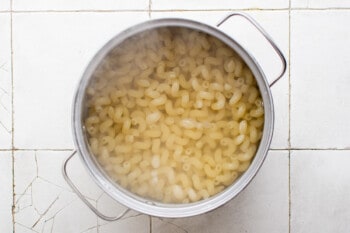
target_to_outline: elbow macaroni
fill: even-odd
[[[141,196],[168,203],[185,203],[198,201],[214,195],[233,183],[249,166],[257,150],[262,134],[264,119],[264,110],[259,89],[251,71],[243,61],[233,50],[212,36],[193,30],[182,28],[170,27],[150,30],[134,36],[125,41],[109,53],[94,73],[94,77],[87,90],[87,116],[85,120],[85,126],[91,150],[108,174],[121,186]]]

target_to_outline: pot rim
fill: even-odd
[[[76,90],[73,102],[72,117],[73,140],[79,155],[90,175],[100,188],[115,200],[127,207],[132,209],[149,215],[161,217],[185,217],[197,215],[210,211],[223,205],[239,194],[251,181],[257,173],[264,161],[268,152],[272,138],[274,123],[274,110],[273,101],[269,85],[264,73],[254,57],[231,37],[219,29],[197,21],[179,18],[162,18],[160,19],[149,20],[131,27],[117,34],[102,47],[91,60],[84,72]],[[96,160],[94,155],[90,152],[88,143],[86,138],[85,129],[83,122],[84,102],[85,92],[93,73],[100,63],[110,50],[117,46],[131,36],[150,29],[158,28],[161,27],[184,27],[204,32],[220,40],[233,49],[244,61],[251,70],[257,82],[264,104],[264,122],[263,135],[254,158],[248,169],[232,184],[219,193],[204,200],[186,204],[167,204],[143,198],[121,187],[109,178]]]

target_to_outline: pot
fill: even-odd
[[[217,208],[226,203],[239,194],[249,183],[254,177],[263,163],[269,149],[273,133],[274,121],[274,110],[272,97],[270,87],[278,80],[282,77],[286,69],[286,61],[283,55],[277,46],[266,32],[251,18],[248,15],[240,13],[232,13],[226,17],[215,27],[210,26],[203,23],[185,19],[159,19],[147,21],[132,27],[118,34],[99,50],[87,67],[81,79],[75,94],[73,105],[73,114],[72,118],[73,136],[76,149],[72,155],[67,158],[63,165],[63,175],[67,182],[83,201],[101,218],[108,221],[116,220],[120,218],[130,209],[149,215],[161,217],[187,217],[202,214]],[[242,174],[238,180],[219,193],[207,199],[187,204],[167,204],[154,201],[140,197],[124,189],[110,179],[100,166],[89,148],[83,122],[85,117],[86,111],[85,105],[86,97],[86,89],[95,70],[106,55],[114,48],[128,38],[143,31],[156,28],[170,26],[183,27],[197,30],[208,34],[220,40],[233,49],[244,61],[251,70],[256,80],[261,93],[264,105],[264,124],[263,133],[258,150],[248,170]],[[254,25],[262,34],[272,46],[282,61],[282,70],[279,76],[270,84],[268,83],[264,73],[259,65],[252,55],[232,38],[217,28],[228,19],[234,16],[239,16],[244,18]],[[77,152],[94,181],[109,195],[118,202],[129,208],[117,217],[109,217],[102,214],[86,200],[69,178],[67,172],[67,163]]]

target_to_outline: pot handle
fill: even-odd
[[[235,12],[230,14],[220,21],[216,26],[218,27],[220,26],[230,18],[234,16],[240,16],[244,18],[249,22],[257,29],[259,30],[259,31],[265,38],[270,44],[273,48],[281,60],[282,64],[282,69],[279,76],[270,84],[268,85],[271,87],[280,79],[281,79],[284,74],[286,70],[287,63],[285,58],[283,54],[276,44],[267,32],[252,18],[249,15],[242,13]]]
[[[62,168],[62,170],[63,176],[67,183],[82,201],[100,218],[107,221],[115,221],[120,219],[127,214],[130,210],[131,209],[127,209],[117,216],[115,217],[110,217],[103,214],[98,211],[83,195],[74,184],[70,178],[69,177],[67,171],[67,165],[68,163],[77,152],[76,149],[64,162]]]

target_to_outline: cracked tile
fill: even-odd
[[[101,210],[102,213],[108,216],[116,216],[118,215],[127,209],[126,207],[116,202],[110,197],[105,193],[103,193],[97,200],[97,206],[99,210]],[[130,211],[122,218],[124,218],[137,215],[140,213],[134,211]],[[103,225],[110,222],[107,222],[101,219],[99,219],[99,225]]]
[[[148,216],[135,211],[130,210],[121,220],[113,222],[109,222],[99,219],[98,220],[99,229],[99,233],[107,233],[111,232],[115,229],[117,229],[121,232],[141,232],[139,233],[145,232],[149,233],[149,218]],[[116,216],[127,208],[115,201],[106,194],[103,194],[97,201],[97,206],[100,211],[104,214],[108,216]]]
[[[11,152],[0,152],[0,217],[1,221],[0,228],[0,232],[13,232],[12,213],[13,194],[12,189],[12,157]]]
[[[119,32],[134,24],[148,18],[147,13],[117,12],[119,13],[45,13],[27,14],[19,13],[13,15],[14,70],[14,89],[16,94],[14,98],[15,108],[15,132],[14,139],[15,147],[23,149],[73,149],[73,142],[71,134],[71,108],[76,86],[87,64],[95,53],[110,39]],[[33,56],[33,54],[40,54],[40,56]]]
[[[277,56],[261,35],[251,26],[244,20],[240,18],[231,18],[219,28],[229,35],[237,41],[253,55],[259,63],[268,79],[271,83],[280,71],[281,65]],[[275,110],[275,122],[274,133],[271,148],[278,149],[284,149],[288,148],[288,130],[289,106],[288,69],[285,75],[271,88]],[[261,24],[276,42],[288,60],[288,44],[289,40],[288,25],[289,23],[288,12],[280,11],[249,11],[248,14]],[[172,17],[178,17],[191,19],[207,23],[214,26],[230,12],[208,12],[201,11],[197,12],[152,12],[151,18]]]
[[[44,181],[67,191],[71,191],[70,187],[67,186],[66,182],[61,174],[61,168],[63,161],[68,155],[73,152],[66,151],[68,152],[46,151],[38,151],[36,152],[38,164],[44,164],[38,168],[38,176]],[[77,154],[70,162],[67,169],[71,178],[78,186],[82,193],[84,193],[86,197],[95,202],[101,196],[102,192],[95,184],[85,168]],[[59,174],[51,172],[54,170],[59,170]]]
[[[23,233],[40,233],[27,227],[21,224],[18,224],[17,222],[16,227],[16,232]]]
[[[269,0],[261,1],[257,0],[253,0],[237,1],[233,0],[229,1],[225,0],[218,0],[214,1],[210,0],[203,0],[199,2],[195,1],[181,0],[174,1],[168,0],[152,0],[152,10],[168,10],[172,9],[183,10],[195,10],[218,9],[243,9],[262,8],[260,9],[269,8],[279,9],[282,8],[288,8],[288,4],[289,4],[288,0],[283,0],[279,1]]]
[[[15,211],[15,224],[16,232],[22,232],[17,229],[25,229],[40,232],[62,232],[69,225],[69,232],[73,232],[82,231],[97,225],[97,218],[78,198],[63,181],[61,171],[62,161],[72,152],[66,151],[62,152],[44,151],[17,151],[15,154],[15,198],[16,202]],[[78,188],[82,184],[91,186],[92,193],[96,193],[96,186],[92,186],[92,182],[85,183],[88,176],[82,165],[77,163],[80,160],[76,159],[70,168],[75,171],[72,175],[76,182],[78,177],[83,179],[78,181]],[[73,214],[80,219],[72,218]]]
[[[38,173],[38,169],[35,152],[15,152],[14,160],[15,166],[15,177],[16,183],[15,187],[16,199],[16,203],[20,197],[21,198],[22,195],[27,194],[29,189],[31,190],[33,182],[37,179]],[[21,179],[16,179],[17,175]]]
[[[152,227],[156,228],[155,229],[155,233],[159,232],[178,233],[189,233],[189,231],[185,229],[186,225],[185,227],[184,224],[180,223],[178,224],[173,222],[176,222],[169,219],[166,219],[154,217],[152,217]]]
[[[58,10],[62,11],[83,10],[99,11],[100,10],[148,10],[148,0],[131,0],[127,1],[117,0],[102,0],[98,1],[90,0],[77,0],[73,1],[65,0],[52,0],[48,1],[44,0],[13,0],[13,9],[21,11],[29,11]]]
[[[136,232],[148,232],[149,221],[147,216],[143,216],[136,212],[132,211],[121,221],[111,223],[100,220],[96,216],[71,190],[64,180],[61,173],[62,162],[73,152],[67,151],[15,151],[15,228],[17,233],[28,232],[53,233],[70,232],[93,233],[110,232],[111,229],[119,229],[123,232],[135,231]],[[108,215],[114,215],[126,208],[118,204],[101,191],[88,174],[79,157],[75,156],[68,165],[67,170],[72,180],[87,199],[102,212]]]
[[[166,219],[152,218],[152,233],[168,232],[175,233],[209,233],[213,232],[222,233],[230,232],[253,233],[263,233],[268,232],[273,233],[288,232],[289,215],[288,210],[288,152],[282,151],[271,151],[268,155],[266,160],[258,174],[247,188],[234,199],[224,206],[209,213],[202,215],[188,218],[178,219]]]
[[[137,215],[139,216],[131,217],[127,217],[118,221],[112,222],[110,222],[104,225],[99,226],[99,233],[108,233],[116,231],[123,232],[131,232],[144,233],[148,233],[150,232],[149,225],[149,216],[143,215]]]
[[[0,13],[0,76],[0,149],[12,149],[12,102],[11,65],[11,38],[10,25],[11,25],[9,13]],[[0,7],[5,6],[0,3]],[[7,1],[1,1],[5,3]]]
[[[94,226],[94,228],[86,230],[87,231],[80,232],[83,233],[99,233],[96,226],[95,228]]]
[[[53,228],[53,232],[80,232],[82,233],[88,231],[96,226],[97,222],[97,218],[88,208],[85,204],[80,201],[75,201],[68,206],[62,211],[58,213],[55,217],[54,225]],[[92,232],[97,232],[96,230]]]

